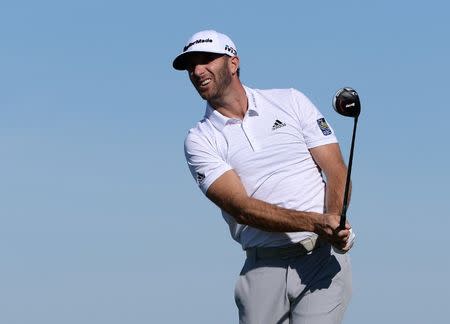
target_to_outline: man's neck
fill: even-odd
[[[212,101],[208,102],[210,106],[223,115],[229,118],[243,119],[248,109],[248,102],[245,90],[242,84],[240,83],[230,86],[227,92],[222,97],[217,100]]]

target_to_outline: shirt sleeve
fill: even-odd
[[[184,146],[185,155],[190,172],[196,181],[199,187],[202,191],[205,194],[211,184],[224,173],[233,168],[227,163],[226,163],[219,153],[213,142],[205,136],[202,136],[191,132],[187,135]]]
[[[292,92],[295,104],[298,109],[299,122],[302,133],[308,148],[312,148],[323,145],[333,143],[337,143],[337,139],[332,128],[328,123],[324,117],[311,101],[304,94],[297,90],[292,89]]]

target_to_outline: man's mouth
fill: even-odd
[[[211,79],[207,78],[209,79],[202,80],[204,81],[199,82],[199,86],[202,87],[204,87],[208,85],[211,81]]]

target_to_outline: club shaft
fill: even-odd
[[[353,158],[353,154],[355,142],[356,132],[357,127],[358,117],[354,117],[354,124],[352,138],[349,158],[347,174],[345,188],[344,192],[343,205],[342,211],[340,219],[340,228],[343,229],[345,228],[346,220],[346,214],[348,206],[348,199],[350,187],[351,177],[352,164]]]

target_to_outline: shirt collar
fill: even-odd
[[[221,130],[231,121],[235,119],[229,118],[223,115],[217,111],[207,103],[206,106],[205,118],[210,120],[213,124]],[[255,95],[254,91],[248,87],[244,86],[248,102],[248,110],[246,114],[250,117],[259,116],[260,114],[259,109],[256,102]]]
[[[248,112],[249,116],[259,116],[260,112],[260,109],[257,104],[256,99],[256,94],[254,90],[245,86],[244,87],[248,100]]]

